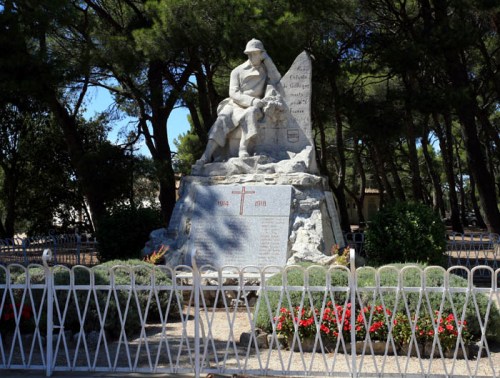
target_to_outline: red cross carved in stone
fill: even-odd
[[[255,191],[246,191],[246,188],[243,186],[241,191],[232,191],[232,194],[239,194],[241,195],[240,204],[240,215],[243,215],[244,204],[245,200],[245,195],[255,194]]]

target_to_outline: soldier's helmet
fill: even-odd
[[[244,53],[247,54],[251,52],[260,51],[265,51],[263,44],[261,41],[254,38],[247,43]]]

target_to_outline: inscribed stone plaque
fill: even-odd
[[[289,122],[289,128],[300,130],[302,139],[300,144],[304,147],[308,145],[312,145],[311,128],[311,113],[310,109],[311,103],[311,89],[312,67],[311,60],[308,54],[303,52],[294,61],[289,71],[285,74],[281,80],[281,84],[283,89],[284,98],[290,111],[292,119]]]
[[[287,151],[298,153],[308,146],[313,146],[312,140],[311,123],[311,89],[312,67],[310,56],[304,51],[297,57],[288,71],[283,76],[278,87],[287,107],[287,116],[285,121],[278,124],[270,124],[264,123],[259,125],[259,130],[255,147],[256,153],[274,156],[280,159],[288,158]]]
[[[289,231],[289,222],[291,198],[291,186],[285,185],[261,186],[207,186],[197,185],[195,189],[195,205],[191,225],[188,251],[196,251],[198,266],[208,264],[217,268],[228,265],[240,267],[251,265],[262,267],[269,265],[276,265],[285,266],[287,259],[287,251]]]

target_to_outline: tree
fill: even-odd
[[[3,177],[1,189],[5,216],[0,218],[0,237],[13,237],[15,233],[15,225],[17,214],[16,204],[19,184],[25,170],[26,162],[22,159],[23,155],[23,150],[26,149],[26,136],[32,129],[28,118],[24,112],[28,109],[20,109],[12,104],[8,103],[3,105],[0,111],[0,167],[3,172]],[[31,115],[31,111],[26,113]]]
[[[168,222],[175,203],[175,180],[171,148],[168,141],[167,123],[170,113],[179,103],[190,78],[199,66],[199,55],[193,52],[199,49],[194,32],[199,32],[200,23],[190,2],[182,1],[155,2],[149,1],[134,3],[127,1],[93,1],[89,0],[85,3],[91,8],[96,18],[96,27],[92,36],[98,43],[95,52],[99,58],[98,63],[103,79],[95,83],[107,88],[113,93],[124,111],[138,119],[137,135],[142,135],[154,161],[159,183],[159,197],[164,221]],[[111,83],[107,79],[111,77],[115,81]]]
[[[499,215],[496,190],[491,170],[484,152],[487,148],[484,138],[480,138],[477,120],[479,114],[481,94],[478,88],[493,88],[491,70],[482,71],[483,63],[480,57],[491,63],[494,47],[499,44],[490,36],[496,33],[491,27],[488,19],[498,6],[466,1],[454,3],[443,1],[433,1],[421,0],[401,3],[389,1],[364,1],[361,14],[363,21],[364,37],[362,49],[369,54],[370,62],[376,62],[401,78],[406,84],[407,91],[412,94],[412,98],[420,99],[419,103],[409,104],[411,109],[415,108],[426,115],[436,113],[436,106],[430,102],[438,98],[442,111],[458,119],[461,127],[471,171],[477,185],[482,207],[489,221],[489,230],[499,232]],[[436,85],[441,86],[441,91],[445,96],[436,96]],[[485,129],[491,130],[487,122],[483,122]],[[484,49],[491,42],[492,50]],[[427,95],[429,100],[423,101]],[[461,227],[455,223],[455,228]],[[483,51],[480,55],[481,46]]]
[[[78,118],[89,84],[92,71],[90,55],[89,22],[88,8],[82,7],[79,1],[43,0],[33,3],[29,1],[12,1],[6,0],[2,2],[3,8],[1,15],[2,23],[2,48],[10,52],[0,62],[1,84],[4,97],[31,98],[47,106],[63,133],[73,169],[81,187],[93,218],[97,218],[105,213],[106,209],[100,197],[101,188],[93,185],[92,172],[83,168],[86,153],[79,127]]]
[[[500,233],[500,212],[498,208],[497,197],[494,179],[488,167],[479,136],[475,117],[478,111],[477,97],[469,77],[469,71],[465,57],[465,46],[457,46],[452,44],[443,50],[446,71],[451,82],[451,86],[457,95],[453,104],[461,124],[469,165],[478,189],[483,211],[485,212],[488,229],[492,232]],[[440,0],[435,2],[435,25],[437,30],[447,36],[458,31],[457,25],[450,20],[450,10],[447,3]],[[458,9],[460,14],[465,9]],[[460,27],[463,33],[463,23]],[[427,7],[425,0],[423,6]]]
[[[175,167],[176,172],[183,174],[190,174],[192,166],[203,152],[204,150],[204,145],[201,143],[198,135],[194,133],[192,129],[184,134],[179,135],[178,139],[174,140],[175,145],[177,149],[177,154],[175,158],[176,162]]]

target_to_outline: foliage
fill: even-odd
[[[112,145],[110,142],[105,141],[87,149],[87,153],[83,156],[80,162],[81,166],[80,170],[86,177],[90,177],[85,184],[103,189],[99,193],[99,201],[103,203],[107,208],[111,208],[118,203],[120,203],[127,199],[131,191],[130,184],[131,186],[130,173],[132,171],[131,164],[131,160],[120,147]]]
[[[330,253],[331,257],[337,255],[338,256],[335,262],[338,265],[349,266],[350,250],[349,246],[347,246],[342,249],[341,250],[339,244],[334,244],[331,249]]]
[[[448,351],[454,349],[456,345],[459,336],[465,344],[470,344],[472,338],[467,325],[467,321],[456,320],[452,313],[441,313],[436,309],[433,318],[428,315],[417,317],[414,315],[409,318],[404,313],[398,313],[394,319],[393,334],[395,342],[402,344],[410,344],[412,336],[412,323],[415,330],[415,340],[420,343],[424,344],[428,342],[433,342],[436,332],[443,351]]]
[[[129,194],[131,163],[120,147],[114,146],[106,140],[108,119],[103,116],[88,122],[79,117],[78,126],[86,152],[80,161],[81,169],[92,180],[87,180],[83,183],[76,180],[74,167],[70,164],[70,157],[66,148],[63,133],[58,127],[54,119],[45,107],[33,102],[19,105],[5,104],[0,110],[0,165],[7,174],[0,187],[2,195],[0,200],[11,213],[7,214],[6,220],[9,237],[14,233],[43,234],[57,227],[60,232],[72,231],[77,227],[82,231],[92,231],[86,211],[81,185],[89,185],[99,187],[99,196],[104,204],[110,207],[125,200]]]
[[[200,142],[199,138],[192,130],[178,136],[174,143],[177,149],[177,154],[175,160],[175,171],[184,174],[190,174],[192,165],[195,165],[196,160],[200,158],[204,150],[204,145]]]
[[[345,307],[340,305],[335,305],[331,302],[328,302],[322,315],[320,331],[323,333],[326,338],[331,340],[336,341],[340,334],[343,334],[344,340],[348,341],[350,340],[351,322],[351,314],[352,310],[351,303],[345,304]]]
[[[54,307],[54,319],[64,319],[64,329],[79,332],[99,331],[101,326],[101,319],[105,320],[103,326],[108,336],[114,339],[118,337],[122,329],[129,335],[134,334],[139,330],[143,322],[158,322],[162,319],[178,319],[181,297],[168,287],[172,283],[166,271],[139,260],[114,260],[89,269],[77,266],[73,270],[75,285],[101,285],[106,287],[112,284],[116,287],[116,295],[108,289],[95,289],[95,298],[92,291],[78,289],[74,293],[61,286],[70,285],[70,271],[66,268],[54,268],[54,284],[56,288],[56,299]],[[12,283],[25,284],[27,280],[33,285],[42,283],[46,280],[44,268],[29,268],[29,275],[23,272],[14,275]],[[42,315],[39,326],[42,330],[46,328],[46,296],[41,289],[32,289],[33,299],[35,308],[38,312],[43,302]],[[158,295],[157,299],[152,289],[144,289],[132,291],[128,288],[133,282],[138,286],[149,286],[156,285],[158,289]],[[21,304],[22,290],[15,292],[15,299],[17,304]],[[128,312],[125,318],[125,310],[128,306]],[[78,317],[82,319],[81,325]]]
[[[148,239],[149,233],[153,230],[162,227],[162,224],[159,212],[153,209],[141,208],[122,207],[116,209],[110,214],[100,219],[97,235],[99,254],[101,261],[106,261],[118,258],[122,259],[131,258],[139,258],[141,250]]]
[[[316,334],[316,326],[315,319],[317,319],[318,313],[317,309],[312,310],[311,308],[302,308],[296,307],[291,311],[285,308],[281,308],[279,317],[275,318],[276,324],[276,328],[279,334],[289,338],[293,336],[295,327],[297,327],[297,332],[301,341]]]
[[[282,307],[290,310],[300,305],[303,296],[303,292],[293,291],[285,293],[281,288],[286,285],[303,287],[306,279],[310,286],[322,286],[326,288],[327,278],[329,278],[330,285],[334,287],[345,287],[348,283],[348,272],[343,268],[334,268],[327,271],[324,267],[311,264],[312,263],[301,263],[296,267],[290,267],[283,272],[275,274],[265,282],[265,287],[272,289],[270,290],[263,289],[260,305],[256,310],[256,325],[264,330],[271,331],[271,325],[270,319],[279,315],[278,312]],[[305,306],[313,307],[319,309],[323,308],[325,304],[331,302],[335,305],[345,303],[347,297],[345,292],[333,290],[330,292],[312,292],[305,300]],[[273,289],[280,288],[279,291],[271,291]],[[269,316],[269,312],[274,315]]]
[[[158,196],[159,186],[156,177],[156,171],[154,161],[150,158],[139,155],[134,157],[132,161],[133,165],[133,192],[130,201],[131,204],[148,204],[149,207],[158,208]]]
[[[390,323],[392,316],[391,310],[380,305],[372,307],[370,306],[366,306],[360,309],[357,316],[355,325],[357,338],[361,340],[365,340],[367,328],[371,340],[386,340],[389,331],[388,326]]]
[[[53,123],[51,118],[43,107],[31,101],[20,101],[20,104],[8,103],[0,105],[0,166],[3,178],[0,182],[0,201],[5,209],[5,218],[0,217],[0,223],[4,221],[6,237],[12,237],[16,232],[37,230],[42,223],[44,233],[51,228],[51,221],[57,210],[75,202],[74,185],[69,178],[71,173],[64,151],[64,145],[60,143],[61,139],[60,134],[53,132]]]
[[[443,314],[455,314],[456,317],[465,321],[467,325],[467,332],[476,340],[480,338],[482,332],[478,318],[487,319],[485,334],[489,340],[500,340],[500,311],[494,306],[489,306],[488,298],[485,294],[466,295],[458,290],[467,288],[467,280],[453,274],[447,278],[449,287],[456,290],[448,292],[423,292],[418,290],[406,291],[397,294],[395,289],[401,279],[401,285],[408,288],[433,287],[442,288],[445,283],[446,272],[440,267],[427,267],[423,276],[422,267],[414,264],[395,264],[395,265],[379,268],[379,283],[381,287],[379,293],[372,290],[360,290],[358,308],[366,308],[364,320],[359,317],[357,325],[370,330],[370,335],[376,338],[386,334],[388,329],[373,324],[388,319],[389,314],[380,312],[383,307],[392,314],[403,314],[407,319],[416,314],[423,318],[432,316],[437,309]],[[271,332],[272,328],[271,319],[280,319],[282,308],[290,312],[302,304],[302,308],[314,308],[324,312],[330,306],[338,315],[347,304],[348,296],[340,289],[348,286],[348,274],[345,270],[335,269],[328,272],[331,277],[331,288],[326,287],[327,271],[322,267],[302,263],[300,267],[292,267],[283,273],[279,273],[269,278],[264,285],[271,289],[286,286],[303,287],[306,275],[310,286],[325,286],[325,290],[303,293],[302,291],[290,290],[271,291],[263,289],[259,306],[256,310],[256,326]],[[361,289],[377,286],[376,271],[372,268],[359,268],[357,272],[357,284]],[[359,332],[367,332],[360,329]]]
[[[468,330],[466,321],[455,320],[453,314],[441,313],[436,310],[432,319],[430,316],[410,317],[401,312],[396,313],[393,318],[391,310],[380,305],[372,308],[370,306],[359,308],[355,315],[356,320],[354,325],[356,340],[366,342],[368,338],[373,341],[387,341],[390,333],[398,345],[410,344],[414,333],[416,342],[423,344],[433,341],[436,333],[443,351],[453,350],[459,339],[467,345],[471,343],[471,336]],[[347,303],[345,307],[338,305],[334,306],[330,301],[321,314],[317,308],[305,307],[295,307],[292,312],[286,308],[281,308],[278,316],[274,318],[277,333],[285,339],[290,346],[293,335],[297,334],[302,342],[308,338],[314,338],[318,330],[324,341],[336,342],[341,334],[344,341],[350,341],[352,328],[351,321],[351,314],[352,308],[351,303]]]
[[[383,264],[399,262],[420,262],[439,265],[444,265],[445,259],[444,254],[446,246],[445,229],[440,217],[431,209],[423,204],[408,202],[397,202],[384,206],[375,216],[366,232],[365,247],[369,262],[376,264]]]
[[[427,287],[443,288],[447,274],[441,267],[427,267],[423,273],[423,266],[412,264],[393,264],[379,269],[380,275],[380,283],[384,295],[376,295],[366,292],[360,294],[360,299],[363,304],[372,306],[383,305],[395,312],[403,312],[407,317],[417,313],[421,316],[432,316],[435,310],[439,310],[443,313],[451,314],[455,313],[458,318],[464,317],[472,337],[479,338],[481,334],[481,328],[478,318],[485,319],[489,309],[489,315],[486,325],[486,337],[491,340],[500,340],[500,311],[494,306],[488,306],[488,297],[483,294],[468,295],[465,290],[468,286],[467,280],[454,274],[448,274],[448,287],[457,290],[444,293],[438,292],[429,292],[424,295],[422,292],[404,292],[397,295],[393,289],[383,290],[386,288],[397,287],[400,278],[402,287],[414,288]],[[370,268],[359,268],[358,273],[358,287],[374,287],[376,280],[375,271]]]
[[[85,137],[78,125],[88,98],[88,85],[100,85],[110,90],[115,99],[114,108],[136,119],[134,134],[144,139],[157,165],[155,181],[159,184],[165,221],[175,202],[174,168],[186,173],[199,151],[192,148],[183,156],[172,159],[168,136],[176,132],[176,124],[168,119],[175,106],[185,106],[191,112],[193,129],[186,142],[203,145],[216,115],[217,104],[226,94],[229,69],[243,60],[242,47],[252,37],[260,38],[283,74],[300,51],[307,50],[314,56],[312,119],[322,173],[327,173],[337,198],[343,227],[348,227],[348,212],[344,192],[360,204],[367,188],[378,188],[382,202],[412,199],[431,205],[436,188],[444,188],[440,211],[460,212],[458,202],[463,203],[465,212],[481,207],[490,230],[498,233],[498,194],[494,186],[498,179],[499,152],[498,121],[500,91],[495,70],[499,45],[498,5],[493,1],[429,2],[398,2],[325,0],[312,7],[306,2],[285,2],[192,0],[87,2],[40,0],[33,3],[3,1],[0,10],[0,84],[1,102],[32,99],[47,106],[63,134],[63,150],[68,148],[72,169],[71,191],[79,201],[85,196],[92,214],[105,212],[104,205],[91,199],[100,196],[98,184],[107,175],[92,176],[96,155],[85,143]],[[421,138],[439,144],[438,159],[423,159]],[[40,211],[66,203],[58,194],[43,202]],[[35,190],[44,194],[41,184]],[[3,221],[6,209],[1,204]]]
[[[147,262],[151,264],[157,264],[164,260],[164,255],[168,252],[169,248],[168,246],[162,245],[159,249],[158,251],[154,251],[150,254],[143,257],[143,261]]]

